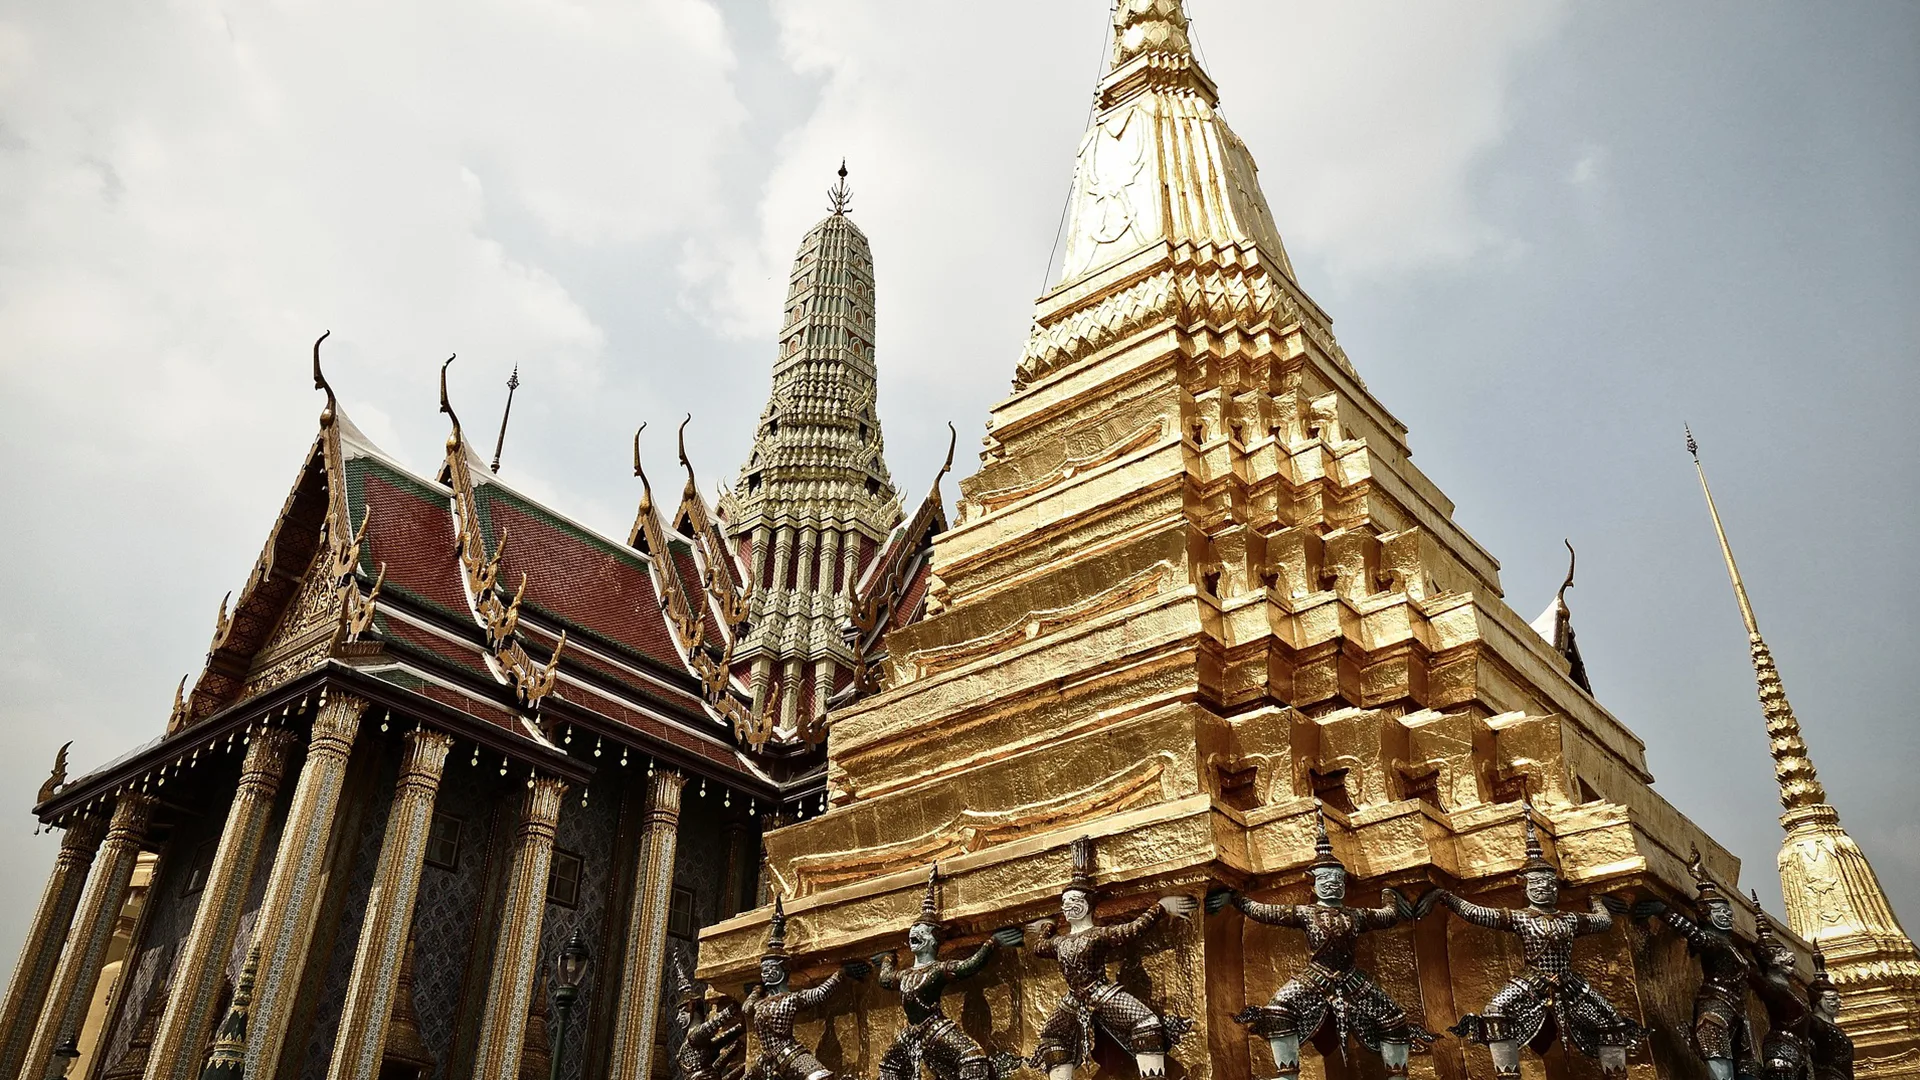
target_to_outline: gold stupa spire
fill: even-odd
[[[1783,807],[1789,811],[1826,803],[1826,795],[1811,761],[1797,721],[1769,649],[1761,635],[1755,616],[1699,458],[1698,447],[1688,428],[1687,441],[1722,550],[1729,576],[1749,637],[1751,653]]]
[[[1764,641],[1699,458],[1699,447],[1688,429],[1687,440],[1749,638],[1752,660],[1784,812],[1780,819],[1786,834],[1777,860],[1789,923],[1795,933],[1827,954],[1833,979],[1846,1001],[1841,1020],[1861,1052],[1860,1075],[1910,1076],[1920,1069],[1920,955],[1898,921],[1866,855],[1844,829],[1817,776],[1769,648]]]

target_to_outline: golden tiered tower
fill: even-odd
[[[1524,796],[1535,800],[1553,858],[1580,897],[1628,888],[1691,897],[1683,856],[1696,844],[1717,879],[1736,881],[1739,863],[1651,789],[1641,742],[1572,677],[1569,660],[1503,602],[1496,562],[1452,521],[1449,500],[1411,463],[1403,426],[1372,396],[1294,276],[1247,150],[1218,113],[1216,87],[1194,58],[1179,0],[1121,0],[1095,118],[1080,147],[1063,277],[1040,301],[1012,395],[995,406],[980,472],[963,482],[958,524],[935,540],[927,617],[889,636],[884,690],[831,716],[830,813],[767,835],[769,883],[785,896],[793,955],[818,965],[895,946],[913,918],[928,862],[939,860],[946,916],[971,936],[1047,912],[1068,877],[1071,842],[1092,835],[1105,914],[1136,910],[1159,892],[1222,881],[1263,895],[1300,896],[1318,798],[1326,804],[1358,897],[1384,884],[1431,881],[1504,903],[1514,898]],[[1225,915],[1157,931],[1140,988],[1198,1025],[1173,1057],[1192,1078],[1251,1076],[1250,1036],[1231,1017],[1271,993],[1304,956],[1297,936]],[[1436,1031],[1481,1005],[1520,965],[1509,939],[1436,915],[1375,936],[1362,949],[1387,989]],[[1623,919],[1606,935],[1583,940],[1576,960],[1605,994],[1658,1034],[1630,1060],[1635,1077],[1705,1075],[1684,1044],[1698,974],[1672,939],[1651,940]],[[988,969],[984,994],[1001,1048],[1026,1052],[1062,987],[1053,968],[1021,953]],[[848,1072],[869,1073],[897,1017],[876,994],[814,1031]],[[767,923],[764,909],[712,927],[703,935],[702,973],[727,985],[751,970]],[[1485,1051],[1451,1039],[1413,1060],[1414,1076],[1491,1076]],[[1594,1075],[1577,1055],[1553,1075]]]
[[[1687,439],[1746,629],[1782,805],[1781,823],[1786,833],[1777,861],[1789,924],[1795,933],[1824,952],[1831,978],[1844,997],[1843,1024],[1856,1044],[1860,1075],[1920,1076],[1920,953],[1901,926],[1865,854],[1845,830],[1816,773],[1769,647],[1763,638],[1689,430]]]

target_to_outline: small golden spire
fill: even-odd
[[[1789,811],[1826,803],[1826,795],[1817,775],[1770,651],[1761,634],[1700,460],[1698,445],[1687,426],[1686,443],[1701,484],[1750,641],[1750,650],[1770,743],[1782,805]]]

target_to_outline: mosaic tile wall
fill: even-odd
[[[488,764],[474,767],[459,746],[448,764],[435,811],[461,820],[456,866],[451,870],[431,865],[425,866],[415,912],[415,1004],[424,1043],[436,1058],[436,1080],[455,1080],[447,1073],[462,982],[477,923],[485,875],[490,813],[503,788]]]

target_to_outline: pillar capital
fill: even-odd
[[[66,826],[61,846],[61,858],[73,853],[83,852],[90,859],[103,841],[107,830],[107,820],[100,815],[93,813],[80,813],[71,818]]]
[[[643,827],[674,827],[678,824],[686,778],[684,774],[674,769],[657,766],[645,784]]]

